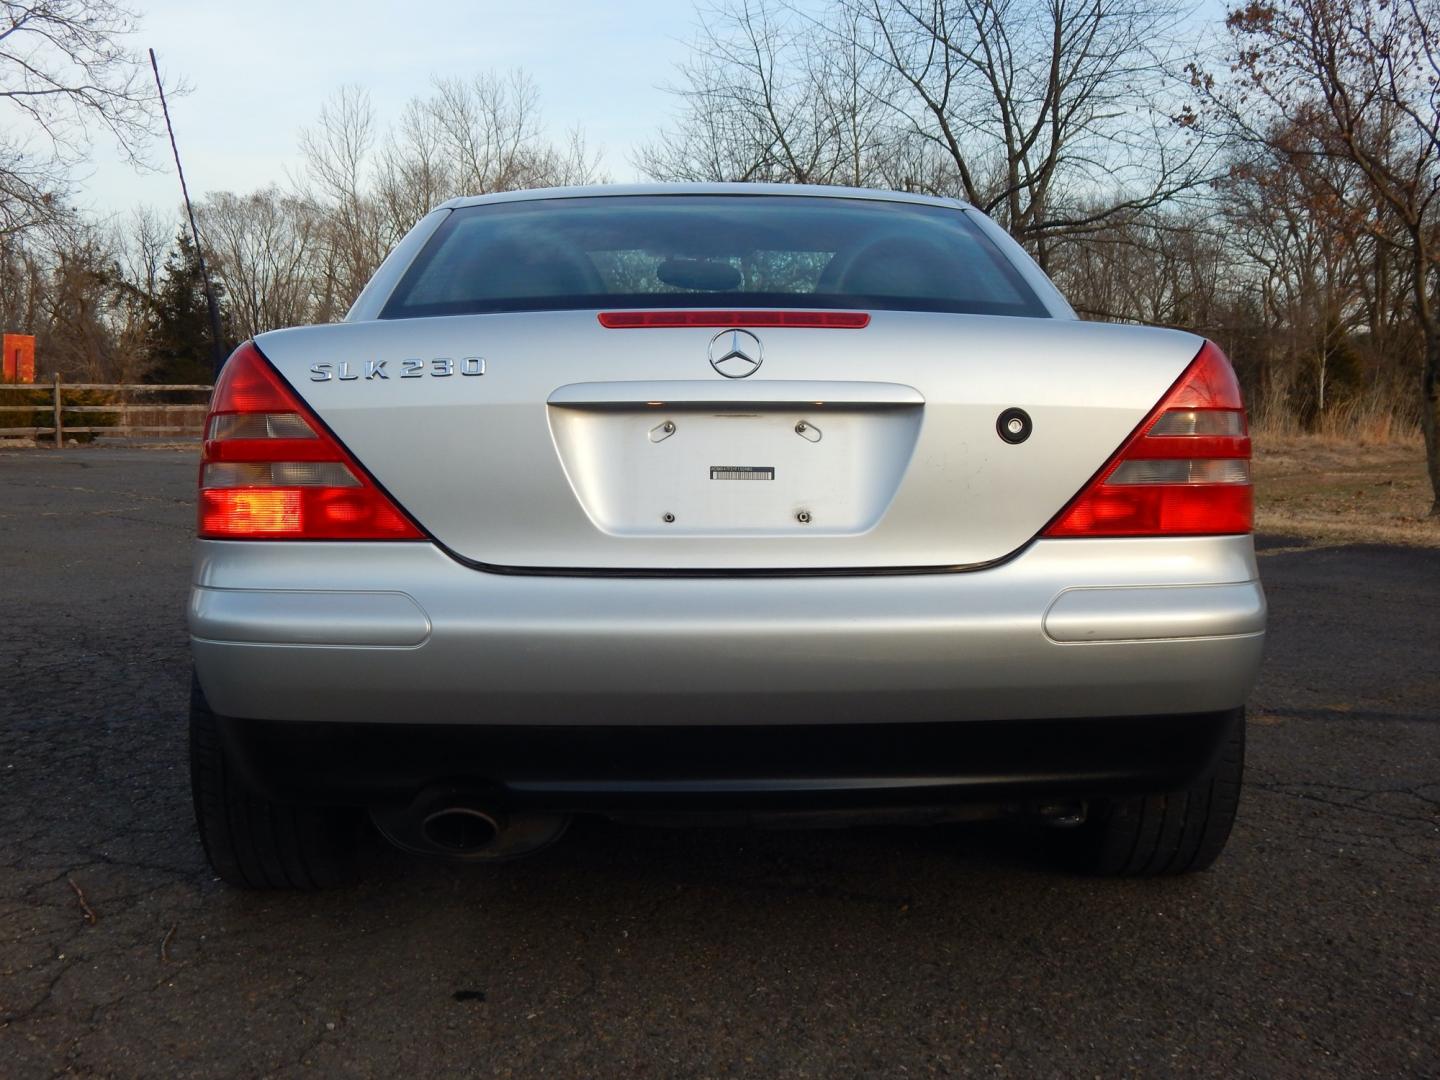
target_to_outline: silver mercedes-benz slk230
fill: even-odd
[[[1235,374],[1215,345],[1181,331],[1081,322],[1036,265],[993,222],[958,202],[882,192],[766,184],[534,190],[452,201],[424,218],[384,262],[342,323],[266,332],[231,355],[213,393],[200,476],[198,541],[189,611],[195,671],[190,728],[195,809],[209,861],[225,881],[254,887],[315,886],[344,880],[365,818],[404,849],[476,859],[511,857],[551,842],[575,813],[667,821],[953,820],[1018,814],[1044,823],[1070,865],[1108,874],[1167,874],[1207,867],[1227,841],[1241,785],[1245,700],[1260,663],[1266,612],[1251,539],[1250,441]]]

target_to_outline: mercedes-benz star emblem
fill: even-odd
[[[763,361],[763,348],[759,339],[754,334],[742,329],[726,329],[716,334],[709,344],[709,362],[718,373],[727,378],[737,379],[746,377],[758,370]]]

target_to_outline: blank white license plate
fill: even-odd
[[[568,475],[588,514],[605,531],[618,534],[720,534],[751,535],[856,533],[874,526],[895,492],[913,447],[919,419],[919,409],[828,408],[811,414],[791,407],[751,412],[675,407],[661,414],[650,410],[565,408],[552,412],[552,426]]]

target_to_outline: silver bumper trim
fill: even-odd
[[[1045,616],[1044,629],[1052,641],[1075,643],[1230,636],[1261,633],[1265,628],[1266,609],[1263,595],[1253,581],[1218,585],[1190,586],[1069,589],[1059,595]]]
[[[194,637],[216,642],[286,645],[316,645],[370,647],[419,647],[429,638],[432,627],[429,618],[413,598],[404,593],[327,590],[261,590],[194,587],[190,599],[189,624]]]

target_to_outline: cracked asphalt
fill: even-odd
[[[1273,611],[1268,663],[1252,701],[1248,778],[1235,835],[1213,872],[1172,881],[1097,881],[1054,873],[1037,858],[1035,836],[998,827],[882,828],[818,832],[668,831],[585,823],[547,853],[502,867],[471,869],[417,861],[376,846],[357,889],[321,895],[242,894],[212,880],[192,828],[183,737],[189,666],[183,620],[195,461],[190,452],[80,448],[0,453],[0,1076],[756,1076],[1079,1075],[1440,1076],[1440,551],[1265,540],[1262,568]]]

